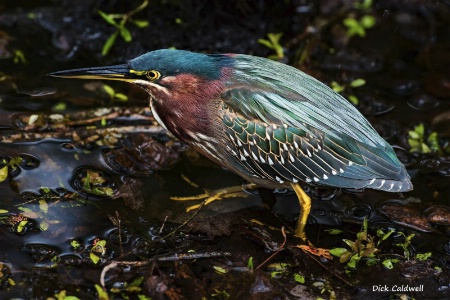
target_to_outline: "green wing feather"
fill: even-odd
[[[391,190],[406,190],[411,188],[405,168],[398,160],[391,146],[381,138],[365,118],[345,99],[322,83],[292,67],[265,59],[243,55],[237,55],[233,74],[227,82],[227,89],[221,96],[226,106],[223,119],[230,141],[234,142],[236,156],[234,163],[242,165],[251,173],[277,181],[308,180],[312,178],[322,184],[346,187],[370,187]],[[294,146],[294,136],[297,140],[297,145],[310,145],[314,155],[306,155],[308,148],[300,149]],[[251,157],[252,149],[257,159],[238,159],[245,152]],[[271,150],[277,149],[283,145],[289,146],[285,153],[277,153]],[[269,168],[267,163],[268,157],[276,162]],[[250,141],[258,147],[251,148]],[[274,145],[274,140],[279,140],[278,144]],[[336,170],[346,170],[337,174]]]
[[[262,58],[244,55],[236,56],[235,73],[232,84],[232,90],[228,90],[230,104],[232,104],[247,116],[256,117],[268,123],[279,122],[306,130],[305,124],[340,139],[346,136],[374,147],[385,146],[386,142],[380,137],[364,117],[347,100],[319,81],[312,77],[290,66]]]

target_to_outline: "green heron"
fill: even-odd
[[[143,88],[150,96],[151,108],[156,121],[176,137],[216,163],[225,167],[257,186],[272,188],[292,188],[300,201],[301,209],[294,235],[306,240],[305,227],[310,210],[311,200],[301,187],[303,183],[341,188],[369,188],[392,192],[404,192],[412,189],[410,178],[405,168],[398,159],[393,149],[374,129],[352,104],[324,84],[293,67],[264,58],[237,54],[203,54],[179,50],[156,50],[140,56],[123,65],[79,69],[56,72],[48,75],[59,77],[116,80],[130,82]]]

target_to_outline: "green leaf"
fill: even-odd
[[[18,207],[18,209],[24,212],[31,212],[33,211],[29,208],[23,207]]]
[[[66,292],[67,294],[66,290],[62,290],[57,294],[55,294],[55,296],[57,299],[58,300],[64,300],[68,297],[66,297]]]
[[[389,269],[393,269],[394,266],[393,263],[392,259],[385,259],[387,260],[383,260],[382,264],[385,268]]]
[[[0,214],[4,214],[10,212],[8,210],[0,209]]]
[[[275,278],[284,273],[279,271],[273,271],[275,272],[271,272],[271,278]]]
[[[136,25],[137,27],[142,28],[147,27],[149,26],[149,22],[145,20],[132,20],[132,23]]]
[[[122,37],[125,40],[123,41],[129,42],[133,39],[132,38],[130,31],[127,28],[122,26],[122,27],[119,28],[120,33]]]
[[[21,63],[25,64],[27,62],[24,54],[21,50],[16,50],[12,51],[14,52],[14,57],[13,59],[14,63]]]
[[[124,102],[128,100],[128,97],[125,95],[121,93],[116,93],[114,96],[114,98]]]
[[[53,110],[58,111],[62,111],[66,109],[67,105],[65,102],[61,102],[57,103],[57,104],[53,106]]]
[[[376,260],[378,259],[373,258],[369,258],[371,259],[366,260],[366,264],[367,266],[371,266],[376,265],[378,261]]]
[[[439,153],[441,153],[442,152],[439,145],[439,141],[437,132],[431,132],[429,136],[428,137],[427,142],[433,150],[435,150]]]
[[[294,275],[294,281],[298,283],[303,284],[305,283],[305,277],[302,275],[297,273],[295,274]]]
[[[5,166],[0,169],[0,182],[1,182],[5,181],[8,176],[8,166]]]
[[[410,146],[411,147],[410,152],[420,152],[421,148],[421,142],[415,139],[408,139],[408,143]]]
[[[279,45],[279,42],[283,34],[284,33],[268,33],[267,35],[272,44],[272,45],[276,46]]]
[[[359,27],[359,24],[357,20],[353,18],[347,18],[343,20],[343,24],[349,28],[358,27]]]
[[[358,250],[356,246],[355,242],[352,241],[347,239],[343,239],[344,242],[350,247],[353,252],[357,252]]]
[[[365,31],[364,27],[363,27],[358,24],[354,26],[348,28],[347,33],[347,35],[351,37],[352,36],[357,35],[363,37],[365,36]]]
[[[109,300],[109,297],[106,290],[101,287],[100,285],[96,284],[95,283],[95,288],[97,292],[99,297],[97,298],[100,300]]]
[[[366,81],[364,79],[360,78],[358,79],[356,79],[351,82],[350,85],[352,88],[356,88],[362,86],[366,84]]]
[[[383,241],[387,239],[391,234],[395,232],[395,230],[391,230],[385,234],[384,235],[384,231],[382,236],[381,238],[381,241]]]
[[[408,131],[409,137],[412,139],[418,140],[421,139],[421,136],[419,135],[420,134],[414,131]]]
[[[374,247],[371,247],[366,249],[361,253],[361,257],[368,257],[373,256],[374,253],[378,251],[378,249]]]
[[[110,49],[113,45],[117,37],[118,33],[118,31],[116,31],[108,38],[103,47],[102,52],[102,56],[104,56],[108,54]]]
[[[416,259],[424,261],[422,260],[426,260],[432,256],[432,253],[430,252],[426,252],[428,253],[420,253],[416,254]]]
[[[137,287],[141,285],[144,279],[144,278],[145,277],[141,276],[132,281],[129,285],[131,287]]]
[[[430,148],[427,144],[423,143],[421,145],[421,153],[431,153],[431,149]]]
[[[276,53],[278,58],[283,58],[284,56],[284,50],[282,46],[281,46],[279,42],[283,34],[284,33],[269,33],[268,36],[269,40],[270,40],[274,50],[275,50]]]
[[[271,49],[275,49],[274,48],[270,41],[263,39],[258,39],[258,43],[259,43]]]
[[[365,241],[367,240],[367,232],[363,231],[362,232],[358,232],[357,234],[357,238],[360,240]]]
[[[344,253],[349,252],[346,248],[334,248],[330,250],[330,253],[335,256],[337,257],[341,257]]]
[[[370,15],[366,15],[362,17],[360,23],[364,28],[370,28],[374,26],[376,22],[376,18]]]
[[[328,232],[328,234],[333,235],[338,235],[342,233],[343,231],[344,230],[334,229],[329,229],[324,231]]]
[[[280,262],[278,263],[273,263],[269,264],[267,268],[270,270],[285,272],[291,265],[287,263]]]
[[[41,221],[40,226],[41,231],[45,231],[48,230],[49,226],[49,224],[45,221]]]
[[[17,232],[20,233],[22,232],[24,228],[27,225],[28,221],[26,220],[22,220],[24,221],[21,221],[17,227]]]
[[[345,87],[339,84],[335,81],[332,81],[330,85],[334,92],[335,91],[336,93],[340,93],[344,91],[345,89]]]
[[[115,96],[115,92],[114,90],[111,86],[104,84],[103,87],[104,91],[112,98]]]
[[[70,243],[71,247],[75,248],[73,249],[75,250],[81,247],[81,244],[76,240],[71,240]]]
[[[373,0],[363,0],[362,2],[360,1],[355,2],[353,5],[355,8],[360,9],[367,10],[371,8]]]
[[[227,273],[227,269],[226,271],[224,268],[217,266],[213,266],[213,268],[216,272],[220,274],[224,274]]]
[[[104,12],[99,10],[98,12],[103,19],[108,23],[116,27],[118,27],[118,25],[115,20],[111,17],[112,16],[105,13]]]
[[[97,264],[99,262],[100,258],[100,257],[95,254],[96,253],[90,252],[89,254],[91,261],[95,264]]]
[[[44,213],[47,213],[48,211],[48,206],[47,202],[43,199],[39,200],[39,206],[40,210]]]
[[[415,127],[414,130],[417,134],[418,133],[421,138],[425,137],[424,136],[425,129],[423,123],[421,123]]]
[[[353,269],[356,269],[356,266],[361,258],[362,257],[357,254],[353,255],[350,259],[351,260],[347,263],[347,267],[348,266]]]
[[[254,269],[253,258],[254,257],[250,257],[247,264],[248,269],[252,270]]]
[[[353,253],[349,251],[346,251],[346,252],[342,254],[339,261],[341,262],[339,263],[344,263],[346,262],[352,257]]]

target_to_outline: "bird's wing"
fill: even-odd
[[[231,105],[237,108],[245,115],[249,117],[256,117],[268,123],[278,121],[307,131],[307,125],[339,139],[347,137],[374,147],[385,146],[385,142],[376,132],[370,124],[357,110],[351,103],[324,84],[312,77],[290,66],[262,58],[244,55],[237,55],[234,74],[229,90],[224,93],[223,98]]]
[[[280,182],[301,180],[334,186],[351,187],[370,187],[397,190],[401,185],[382,187],[386,182],[390,185],[395,181],[404,181],[407,177],[406,171],[396,157],[392,147],[382,139],[360,113],[345,99],[315,79],[291,67],[248,56],[238,56],[233,81],[228,83],[228,88],[221,96],[224,106],[221,115],[234,155],[233,162],[243,167],[251,173]],[[373,180],[383,180],[377,183]]]

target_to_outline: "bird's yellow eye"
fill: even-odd
[[[149,70],[151,71],[147,71],[146,76],[149,80],[153,81],[159,79],[161,75],[158,71],[154,70]]]

